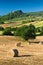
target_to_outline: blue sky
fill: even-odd
[[[24,12],[32,12],[39,11],[43,11],[43,0],[0,0],[0,15],[3,15],[8,13],[12,11],[21,10]]]

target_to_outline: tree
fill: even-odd
[[[35,30],[35,26],[31,24],[30,24],[28,28],[24,34],[24,36],[23,36],[25,40],[31,39],[35,39],[36,35]]]
[[[23,26],[15,30],[17,31],[14,31],[14,35],[17,36],[19,36],[25,39],[25,40],[29,40],[27,39],[33,38],[33,40],[36,36],[35,30],[35,26],[31,24],[28,26]]]

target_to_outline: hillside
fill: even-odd
[[[0,17],[0,22],[1,20],[4,21],[9,21],[7,20],[15,21],[24,20],[28,20],[33,18],[36,19],[34,18],[39,18],[39,16],[42,20],[43,15],[43,11],[39,12],[35,12],[25,13],[20,10],[16,10],[18,11],[11,12],[8,14],[1,16]]]
[[[8,26],[12,27],[13,26],[14,27],[19,26],[19,27],[23,25],[27,25],[31,24],[31,23],[37,27],[39,27],[43,26],[43,11],[38,12],[34,12],[24,13],[23,11],[19,10],[17,11],[11,12],[8,14],[1,16],[0,17],[0,23],[1,25],[0,26],[3,25],[1,26],[10,27]],[[4,24],[5,23],[7,24]]]

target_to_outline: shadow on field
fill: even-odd
[[[21,57],[29,57],[33,55],[20,55],[22,56],[18,56]]]
[[[19,56],[19,53],[17,49],[13,49],[14,53],[14,56],[12,57],[29,57],[33,55],[23,55]]]

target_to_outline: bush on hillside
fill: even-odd
[[[0,26],[0,31],[3,31],[4,29],[4,28]]]
[[[43,35],[43,27],[41,27],[41,30],[40,35]]]
[[[34,19],[30,19],[29,22],[34,22],[35,20]]]
[[[4,22],[2,21],[0,21],[0,24],[4,24]]]
[[[0,24],[4,24],[4,22],[2,18],[0,16]]]
[[[11,28],[11,31],[16,31],[17,27],[15,28]]]
[[[8,27],[4,29],[6,30],[3,31],[3,35],[14,35],[11,33],[11,29],[12,28]]]
[[[28,21],[22,21],[22,24],[28,23]]]

